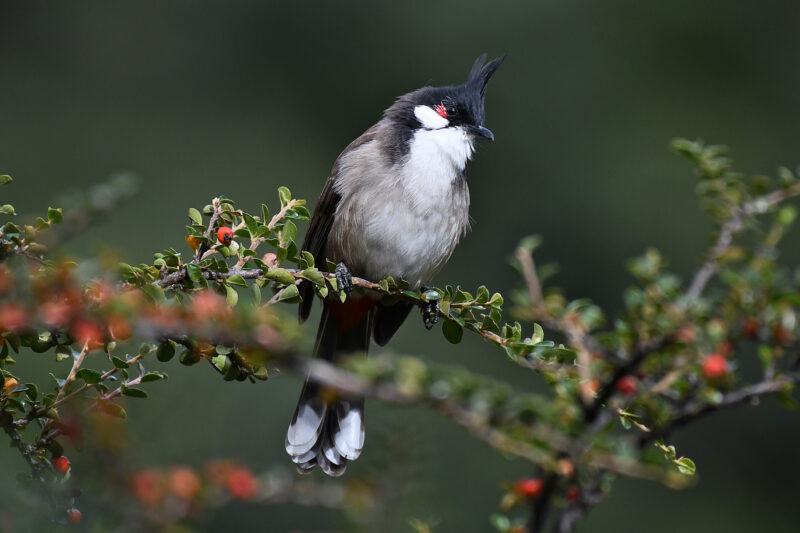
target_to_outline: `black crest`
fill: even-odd
[[[486,62],[487,54],[482,54],[475,61],[465,82],[459,85],[436,87],[426,86],[401,96],[383,114],[395,127],[390,139],[386,139],[386,150],[392,162],[396,161],[407,152],[407,143],[415,129],[420,127],[413,110],[416,105],[436,106],[442,103],[446,108],[451,125],[483,126],[485,116],[484,107],[486,87],[490,79],[504,60],[505,55]]]

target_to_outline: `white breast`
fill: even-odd
[[[399,276],[417,286],[428,282],[449,258],[458,242],[465,232],[468,222],[469,193],[463,175],[465,167],[473,152],[472,139],[460,127],[432,130],[417,130],[409,143],[409,154],[396,166],[400,180],[396,195],[383,204],[383,208],[376,211],[367,231],[371,239],[380,240],[382,253],[371,258],[372,274],[377,278],[387,275]]]
[[[344,261],[358,274],[377,280],[389,275],[405,279],[415,286],[429,282],[450,256],[466,230],[468,222],[469,194],[463,175],[464,169],[473,152],[472,139],[459,127],[448,127],[434,130],[419,129],[410,140],[408,154],[392,166],[381,166],[382,157],[376,144],[371,143],[350,154],[343,162],[343,173],[336,187],[341,197],[328,243],[327,254],[329,258]]]
[[[450,194],[454,181],[460,179],[467,163],[471,157],[474,149],[472,138],[459,126],[449,128],[429,130],[423,129],[417,130],[410,141],[407,159],[402,165],[403,182],[406,190],[412,197],[415,204],[424,209],[428,209],[439,203]]]

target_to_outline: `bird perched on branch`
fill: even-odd
[[[407,280],[415,289],[424,286],[446,262],[469,225],[469,195],[465,173],[467,162],[471,159],[477,139],[494,140],[494,134],[484,126],[484,103],[487,84],[504,58],[487,61],[484,53],[475,61],[465,82],[459,85],[421,88],[399,97],[383,114],[383,118],[354,141],[336,158],[313,214],[303,248],[314,255],[317,265],[324,265],[326,259],[335,263],[338,287],[349,295],[344,303],[334,298],[325,299],[314,354],[332,362],[340,355],[367,352],[371,336],[378,345],[385,345],[407,317],[413,305],[406,302],[381,302],[372,295],[352,291],[352,274],[376,281],[390,276]],[[307,378],[286,436],[286,450],[301,473],[309,472],[317,465],[330,476],[342,475],[348,462],[358,458],[364,446],[364,397],[345,397]],[[313,285],[305,282],[300,288],[302,299],[299,310],[300,321],[308,318],[314,298]],[[425,326],[430,328],[437,319],[437,309],[424,309]]]

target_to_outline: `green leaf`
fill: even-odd
[[[128,363],[124,360],[118,357],[114,356],[112,356],[112,362],[115,367],[116,368],[120,369],[124,369],[129,367]]]
[[[442,325],[442,331],[445,337],[449,342],[453,344],[457,344],[461,342],[463,335],[463,329],[461,325],[454,321],[450,320],[445,320]]]
[[[98,371],[86,368],[82,368],[76,373],[76,377],[82,380],[88,384],[96,384],[100,382],[103,375]]]
[[[181,355],[179,360],[181,364],[189,366],[195,364],[200,361],[201,357],[200,354],[191,349],[186,349]]]
[[[280,241],[283,246],[287,247],[293,242],[296,237],[297,233],[297,226],[291,221],[287,221],[280,233]]]
[[[141,383],[156,381],[160,380],[167,379],[167,374],[157,371],[149,371],[141,377]]]
[[[320,286],[324,284],[324,277],[316,267],[307,268],[301,272],[301,276],[305,279],[309,280],[315,284]]]
[[[212,364],[222,373],[225,373],[231,366],[231,362],[230,358],[226,355],[221,354],[216,356],[211,359]]]
[[[52,223],[58,224],[62,222],[63,218],[63,213],[61,208],[57,208],[49,207],[48,210],[48,220]]]
[[[10,204],[5,204],[1,206],[0,207],[0,214],[7,215],[14,215],[16,214],[14,206]]]
[[[277,301],[292,303],[300,300],[300,296],[299,295],[299,291],[296,285],[292,284],[287,286],[281,290],[280,295]]]
[[[477,290],[475,298],[478,304],[483,304],[488,302],[490,298],[490,294],[488,290],[485,286],[480,286]]]
[[[198,265],[193,263],[190,263],[186,265],[187,274],[190,280],[196,283],[201,283],[204,279],[203,275],[202,270]]]
[[[175,353],[175,349],[176,343],[171,340],[167,340],[159,344],[156,355],[157,359],[162,362],[168,362],[174,357]]]
[[[290,285],[295,283],[295,279],[291,272],[285,269],[281,268],[270,268],[265,274],[266,278],[277,282],[283,285]]]
[[[165,295],[163,289],[159,286],[148,283],[142,286],[141,289],[148,297],[156,303],[159,303],[165,299]]]
[[[147,398],[147,394],[144,390],[136,388],[122,387],[122,393],[123,395],[135,398]]]
[[[531,338],[531,344],[536,344],[541,343],[544,339],[544,332],[542,327],[538,323],[534,323],[534,332]]]
[[[237,305],[239,296],[236,290],[232,287],[226,285],[225,287],[226,295],[226,299],[229,306],[233,307]]]
[[[290,189],[284,186],[280,186],[278,190],[279,199],[282,207],[286,205],[291,199],[291,194]]]
[[[244,278],[241,275],[238,274],[228,277],[226,283],[230,285],[238,286],[243,287],[247,287],[247,284]]]
[[[680,473],[689,476],[693,476],[696,472],[696,465],[690,458],[686,457],[681,457],[673,461],[676,465]]]
[[[496,308],[502,307],[503,303],[504,305],[504,300],[503,296],[499,293],[494,293],[489,301],[489,305]]]
[[[203,221],[201,213],[196,209],[192,207],[193,208],[189,208],[188,213],[189,218],[195,223],[199,225],[203,225]]]
[[[0,175],[0,185],[5,185],[12,182],[14,178],[6,174],[2,174],[4,175]]]

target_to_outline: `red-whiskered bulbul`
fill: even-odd
[[[413,305],[406,302],[387,303],[368,293],[350,292],[352,275],[378,281],[388,276],[405,279],[416,289],[429,282],[451,255],[458,241],[466,234],[469,222],[469,194],[465,176],[466,163],[471,159],[476,138],[494,139],[493,133],[484,126],[484,105],[486,85],[504,58],[487,61],[484,54],[476,60],[466,81],[462,85],[422,88],[401,96],[383,113],[383,118],[350,144],[335,161],[312,216],[302,249],[314,255],[317,265],[324,265],[326,259],[338,264],[335,272],[340,288],[350,294],[344,303],[334,298],[325,299],[314,354],[332,362],[340,354],[367,353],[371,335],[379,345],[386,345],[408,315]],[[286,436],[286,450],[301,473],[310,472],[317,464],[328,475],[342,475],[348,462],[358,458],[364,445],[364,399],[338,395],[307,378]],[[308,317],[314,298],[314,288],[309,282],[300,286],[302,301],[298,310],[301,321]],[[436,318],[435,312],[425,315],[428,328]]]

